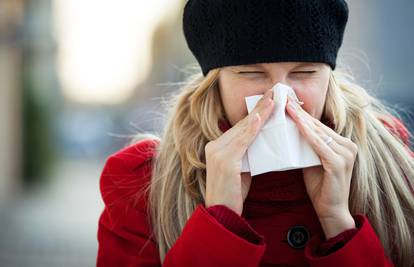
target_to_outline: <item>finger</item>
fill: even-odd
[[[221,135],[220,140],[226,144],[230,143],[237,136],[248,131],[249,128],[255,127],[254,123],[252,123],[253,120],[256,115],[255,116],[255,112],[259,114],[259,116],[263,117],[264,111],[268,108],[269,100],[266,98],[270,98],[269,93],[268,93],[264,95],[263,95],[261,99],[257,102],[255,108],[244,118],[238,122],[232,127]]]
[[[324,131],[327,135],[332,137],[335,141],[341,145],[349,147],[349,139],[346,138],[340,135],[317,119],[315,118],[307,112],[300,106],[295,104],[297,102],[289,96],[288,97],[288,101],[294,101],[291,103],[294,103],[296,107],[298,112],[298,115],[303,117],[307,122],[311,122],[312,123],[317,127]]]
[[[342,136],[326,125],[324,124],[320,121],[312,116],[302,109],[303,110],[304,116],[308,117],[320,131],[324,132],[327,136],[331,136],[334,140],[339,145],[346,149],[349,153],[354,154],[358,153],[357,152],[357,147],[355,143],[350,139]]]
[[[327,149],[328,147],[338,154],[348,159],[352,159],[352,156],[356,154],[356,145],[350,140],[341,136],[324,124],[312,116],[304,110],[293,100],[289,96],[288,101],[293,104],[291,111],[295,111],[292,114],[297,123],[301,123],[307,125],[307,127],[317,133],[322,140],[324,144],[321,145]],[[325,142],[330,135],[334,139],[329,145]],[[289,109],[290,105],[286,105]]]
[[[248,116],[248,120],[251,122],[257,112],[260,119],[256,123],[252,122],[253,126],[249,128],[249,127],[241,134],[235,136],[231,142],[232,145],[239,149],[240,154],[244,154],[248,147],[254,140],[258,133],[265,123],[270,116],[274,109],[274,102],[272,98],[272,91],[270,90],[265,93],[263,102],[256,106]]]
[[[288,104],[286,106],[288,110],[289,114],[295,122],[299,130],[302,135],[308,142],[318,155],[320,158],[327,160],[331,160],[336,157],[337,157],[337,153],[327,145],[315,128],[315,126],[309,119],[309,118],[304,115],[305,111],[300,111],[297,105],[293,104],[293,101],[288,100]]]
[[[325,144],[329,137],[332,137],[333,140],[330,142],[329,147],[330,147],[340,154],[348,152],[347,151],[347,147],[345,146],[341,136],[331,129],[316,119],[313,119],[312,122],[315,130],[321,137],[325,142]],[[319,123],[315,122],[318,121]]]
[[[322,130],[328,135],[332,137],[336,142],[344,146],[349,147],[349,141],[351,141],[347,138],[342,136],[326,125],[317,119],[311,116],[310,116],[313,123]]]
[[[266,98],[265,94],[256,104],[256,105],[253,111],[234,125],[227,131],[222,134],[221,136],[221,140],[230,142],[235,136],[239,134],[240,131],[244,131],[248,128],[251,127],[251,122],[254,118],[255,113],[259,113],[257,111],[266,106]]]
[[[340,135],[332,129],[314,117],[304,110],[301,106],[297,105],[297,107],[299,114],[300,115],[309,120],[317,126],[319,127],[326,132],[326,134],[330,136],[338,143],[349,148],[350,146],[350,141],[353,142],[347,138]],[[297,102],[290,96],[288,96],[288,100],[291,101],[291,100]]]
[[[266,115],[270,115],[268,111],[270,111],[269,108],[273,103],[274,105],[273,97],[273,93],[272,89],[268,89],[265,93],[249,114],[242,120],[242,124],[245,123],[245,124],[249,122],[252,118],[251,117],[255,116],[255,113],[258,113],[260,117],[266,120]]]
[[[336,154],[345,156],[349,154],[349,151],[343,146],[337,143],[335,139],[333,138],[331,142],[328,145],[326,142],[330,136],[323,132],[319,132],[318,134],[325,144],[327,146],[335,152]]]
[[[318,131],[325,141],[329,136],[333,138],[333,141],[328,145],[332,148],[339,154],[348,157],[352,157],[352,156],[355,152],[355,147],[352,141],[347,138],[345,138],[340,135],[322,123],[318,124],[318,126],[315,126]]]

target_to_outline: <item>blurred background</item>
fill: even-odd
[[[161,97],[180,89],[175,83],[182,81],[186,76],[185,68],[196,63],[186,45],[182,32],[181,16],[185,0],[0,0],[0,266],[95,266],[97,246],[96,234],[98,218],[103,207],[99,191],[99,176],[107,157],[127,144],[136,131],[156,132],[163,128]],[[402,113],[411,132],[413,124],[408,116],[414,109],[414,36],[412,28],[414,24],[414,2],[410,0],[389,1],[381,0],[349,0],[350,16],[338,62],[351,67],[358,82],[389,104],[406,111]]]

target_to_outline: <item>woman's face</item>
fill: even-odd
[[[241,65],[224,67],[220,70],[218,83],[221,96],[227,118],[232,126],[245,117],[248,113],[245,101],[245,97],[253,95],[263,94],[278,82],[286,84],[293,88],[299,100],[305,102],[302,106],[306,111],[314,117],[320,120],[322,115],[326,96],[331,68],[326,63],[298,62],[277,62],[273,63],[265,63],[246,65]]]

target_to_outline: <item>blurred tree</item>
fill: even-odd
[[[24,169],[23,180],[25,185],[29,186],[46,179],[49,168],[56,160],[56,151],[53,150],[52,121],[53,116],[57,114],[61,99],[58,95],[55,67],[55,48],[51,32],[51,0],[43,0],[41,1],[29,0],[26,6],[22,33],[23,39],[22,76],[23,106],[23,165]]]

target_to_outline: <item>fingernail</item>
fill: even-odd
[[[301,101],[298,99],[296,94],[291,93],[287,96],[289,96],[291,100],[293,100],[300,105],[303,105],[304,103],[305,102]]]

